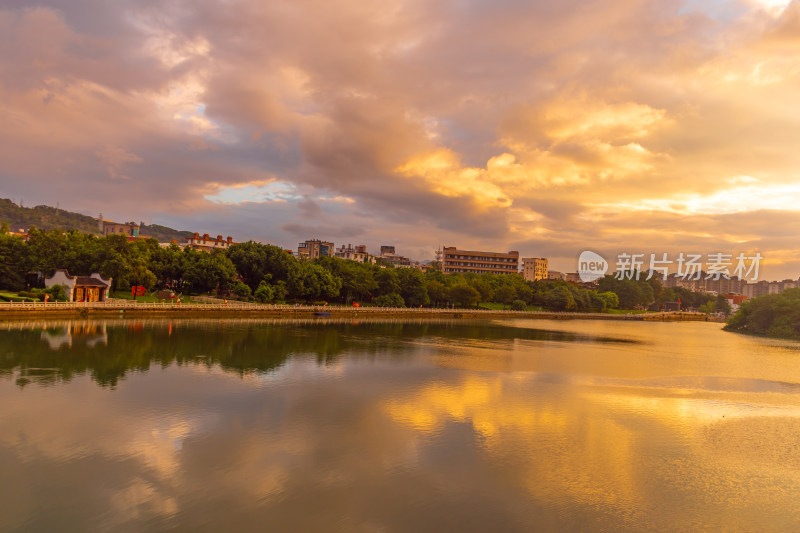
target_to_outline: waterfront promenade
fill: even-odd
[[[429,308],[360,307],[344,306],[273,305],[231,301],[227,302],[209,303],[136,302],[129,300],[111,299],[105,302],[0,302],[0,319],[28,317],[44,318],[89,317],[218,317],[222,318],[249,317],[304,318],[328,314],[332,317],[354,317],[461,318],[479,319],[510,318],[566,319],[684,321],[706,321],[708,316],[702,313],[677,312],[637,314],[587,313],[474,309]]]

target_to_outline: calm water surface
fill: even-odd
[[[461,531],[800,531],[800,343],[751,338],[720,331],[720,324],[583,321],[404,322],[150,321],[0,322],[0,530],[7,531]]]

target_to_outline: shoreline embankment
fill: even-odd
[[[266,305],[232,302],[225,304],[193,304],[141,303],[124,300],[111,302],[32,302],[0,304],[0,319],[41,318],[104,318],[113,317],[128,318],[157,317],[174,318],[305,318],[319,317],[346,318],[471,319],[502,319],[509,318],[575,320],[682,321],[708,321],[708,316],[702,313],[680,312],[626,314],[496,310],[466,309],[410,308],[355,307],[343,306],[304,306]]]

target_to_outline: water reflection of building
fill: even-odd
[[[84,345],[90,349],[101,343],[107,345],[108,340],[105,322],[73,322],[53,329],[44,329],[40,337],[47,342],[52,350],[57,350],[64,346],[71,347],[77,343]]]

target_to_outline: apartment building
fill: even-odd
[[[140,225],[133,223],[119,223],[104,221],[102,221],[102,231],[104,236],[113,235],[123,235],[131,241],[139,236]]]
[[[442,269],[444,274],[453,273],[464,273],[469,272],[478,273],[511,274],[519,273],[519,251],[499,252],[488,252],[460,250],[454,247],[443,247]]]
[[[346,245],[342,245],[334,251],[334,256],[338,258],[364,263],[368,262],[373,264],[377,262],[377,258],[367,252],[366,245],[358,245],[354,247],[350,244]]]
[[[523,276],[526,281],[536,281],[548,278],[548,260],[545,258],[522,258],[522,272]]]
[[[718,294],[744,294],[746,282],[736,276],[731,276],[727,278],[721,276],[717,279],[703,271],[701,271],[694,276],[681,277],[674,273],[670,274],[664,279],[658,272],[653,275],[660,281],[665,288],[680,287],[697,292],[704,292]]]
[[[320,257],[330,257],[334,255],[334,245],[332,242],[324,241],[317,239],[311,239],[298,244],[297,257],[301,259],[312,259]]]

